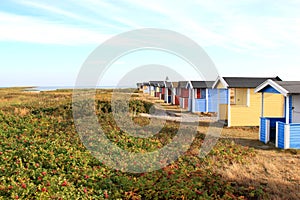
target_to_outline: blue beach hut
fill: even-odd
[[[218,90],[216,89],[212,89],[212,87],[214,83],[214,81],[189,81],[186,86],[189,90],[188,110],[192,112],[217,112],[218,105],[217,104],[217,94]]]
[[[267,80],[256,88],[254,92],[258,92],[262,93],[262,104],[260,121],[259,140],[265,143],[274,142],[276,147],[283,149],[300,149],[300,81],[279,81]],[[278,117],[265,116],[264,111],[268,105],[265,103],[264,96],[265,93],[271,93],[285,96],[284,97],[284,102],[282,106],[284,110],[284,116]]]

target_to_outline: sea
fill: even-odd
[[[35,87],[31,87],[24,90],[27,91],[53,91],[63,89],[71,89],[73,90],[74,88],[87,89],[117,89],[121,89],[134,88],[134,86],[103,86],[89,87],[67,86],[37,86]]]

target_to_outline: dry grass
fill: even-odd
[[[14,108],[14,114],[17,115],[22,116],[22,117],[26,115],[30,112],[30,110],[26,108]]]
[[[300,151],[285,151],[277,149],[272,145],[266,145],[258,141],[258,128],[224,128],[222,134],[222,138],[228,138],[242,145],[251,147],[255,149],[256,156],[247,160],[247,164],[235,163],[229,165],[225,165],[221,168],[215,169],[226,181],[238,183],[247,187],[257,187],[262,186],[270,199],[300,199],[300,176],[299,172],[300,166],[300,155],[296,153]]]
[[[300,176],[299,172],[300,162],[300,155],[292,155],[288,153],[279,152],[275,150],[257,150],[257,156],[252,159],[245,165],[234,163],[231,165],[224,166],[224,169],[216,169],[222,175],[225,180],[237,182],[240,184],[247,186],[255,186],[253,187],[263,186],[270,199],[300,199]]]

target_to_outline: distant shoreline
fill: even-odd
[[[72,90],[76,88],[81,89],[125,89],[134,88],[136,87],[124,86],[95,86],[97,87],[89,86],[91,87],[84,86],[80,87],[76,86],[22,86],[18,87],[19,86],[15,87],[0,87],[0,89],[4,89],[17,88],[22,89],[27,92],[34,92],[47,91],[64,90]]]

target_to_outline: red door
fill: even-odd
[[[200,99],[201,97],[201,89],[197,89],[197,97],[195,98]]]
[[[185,97],[183,98],[189,97],[189,90],[188,89],[182,88],[181,91],[181,97]]]
[[[176,95],[175,98],[175,105],[179,105],[180,104],[179,101],[179,96]]]
[[[188,98],[185,98],[183,99],[184,103],[183,101],[184,107],[184,108],[188,108]]]

